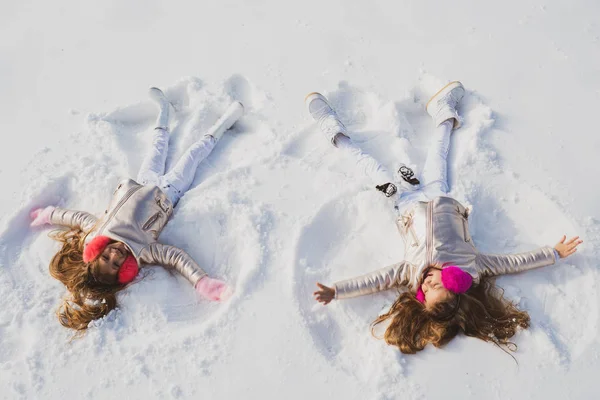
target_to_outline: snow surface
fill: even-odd
[[[596,1],[382,1],[159,1],[47,2],[39,1],[3,1],[0,19],[0,111],[4,143],[0,148],[1,207],[0,224],[0,397],[10,399],[103,398],[307,399],[487,398],[592,399],[600,395],[599,288],[600,215],[597,154],[600,150],[597,116],[600,109],[600,4]],[[329,96],[359,142],[391,169],[401,160],[421,169],[432,124],[422,108],[432,87],[449,79],[461,79],[468,90],[462,108],[465,126],[454,134],[450,159],[452,195],[476,207],[471,221],[474,239],[483,252],[514,252],[556,242],[562,234],[581,235],[585,242],[577,254],[553,267],[498,279],[508,296],[530,312],[533,327],[516,335],[518,363],[491,344],[459,336],[442,350],[431,348],[407,357],[370,336],[369,323],[395,296],[388,293],[319,306],[310,298],[316,280],[328,283],[387,265],[402,258],[401,240],[396,231],[389,202],[356,177],[350,161],[328,144],[305,115],[303,95],[316,89]],[[235,288],[235,296],[225,305],[199,301],[186,281],[159,268],[148,268],[142,280],[120,295],[121,308],[90,328],[85,338],[73,340],[53,314],[65,289],[46,272],[57,245],[43,231],[28,228],[28,212],[34,207],[50,204],[96,212],[102,212],[119,177],[135,176],[147,145],[156,112],[144,93],[151,86],[161,86],[175,106],[170,163],[194,140],[185,129],[193,112],[201,112],[207,128],[232,99],[244,101],[248,113],[199,168],[193,188],[182,200],[161,238],[186,249],[211,275],[227,279]]]

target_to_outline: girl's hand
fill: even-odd
[[[576,247],[584,241],[580,240],[579,235],[565,242],[566,238],[565,234],[560,241],[553,247],[558,253],[561,258],[565,258],[577,251]]]
[[[206,299],[213,301],[225,301],[229,299],[233,294],[233,290],[223,281],[205,276],[198,281],[195,287],[196,292]]]
[[[323,305],[326,305],[334,299],[335,295],[335,289],[329,287],[317,282],[317,284],[316,284],[319,288],[319,290],[315,291],[313,294],[315,298],[316,301],[323,303]]]
[[[49,207],[33,209],[30,213],[30,218],[33,220],[30,224],[31,227],[42,226],[40,225],[50,224],[50,217],[55,208],[54,206],[47,206]]]

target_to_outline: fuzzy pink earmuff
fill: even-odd
[[[473,278],[470,274],[455,266],[447,266],[441,270],[441,278],[444,288],[456,294],[461,294],[466,292],[471,287]],[[425,303],[425,296],[421,286],[419,286],[414,297],[421,303]]]
[[[83,253],[83,261],[86,263],[93,261],[102,253],[111,240],[108,236],[95,236],[85,247]]]
[[[425,303],[425,296],[423,291],[420,285],[416,293],[416,298],[421,304]]]
[[[138,275],[139,269],[136,259],[130,254],[127,257],[119,269],[118,278],[119,283],[123,284],[130,283]]]
[[[442,269],[441,274],[441,278],[443,286],[450,291],[456,294],[460,294],[464,293],[471,287],[473,279],[471,275],[463,270],[456,266],[449,266]]]
[[[111,240],[109,237],[100,235],[94,238],[85,246],[83,254],[83,261],[87,263],[93,261],[99,257]],[[119,269],[118,278],[118,282],[121,284],[125,284],[131,282],[137,275],[139,271],[139,267],[136,260],[133,255],[129,254]]]

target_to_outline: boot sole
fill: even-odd
[[[309,112],[308,107],[313,98],[318,98],[323,100],[324,101],[331,107],[331,106],[329,102],[325,96],[318,92],[312,92],[305,96],[304,102],[306,107],[307,112]]]
[[[321,99],[327,103],[332,110],[333,108],[326,97],[320,93],[318,92],[312,92],[306,95],[304,100],[307,113],[310,115],[309,106],[309,105],[313,98],[317,98]],[[337,136],[337,135],[331,139],[331,142],[333,146],[337,147],[335,140]],[[340,134],[349,138],[349,136],[343,132],[339,132],[338,135]]]
[[[452,81],[446,85],[436,93],[432,96],[426,104],[426,110],[431,102],[440,94],[449,92],[454,89],[459,87],[463,87],[463,91],[465,89],[460,81]]]
[[[151,99],[155,101],[159,101],[164,100],[170,103],[166,96],[162,90],[156,87],[152,87],[148,90],[148,94]]]
[[[319,97],[326,100],[326,99],[321,93],[317,92],[312,92],[308,94],[305,97],[304,101],[306,102],[308,99],[310,97],[314,95],[316,96],[314,97]]]

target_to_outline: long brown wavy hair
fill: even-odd
[[[438,348],[444,346],[460,332],[468,336],[478,338],[487,342],[492,342],[504,350],[516,351],[517,346],[508,340],[515,334],[519,327],[526,329],[530,324],[530,318],[527,312],[517,309],[514,303],[503,298],[504,290],[496,286],[491,279],[482,278],[479,284],[473,286],[465,293],[453,296],[430,309],[416,299],[414,293],[404,292],[398,298],[387,313],[380,316],[372,323],[371,329],[374,336],[377,325],[385,321],[390,320],[383,337],[387,344],[397,346],[402,353],[413,354],[423,349],[428,343]]]
[[[127,286],[118,284],[112,285],[100,283],[95,277],[97,263],[84,263],[83,258],[84,233],[78,229],[51,231],[50,237],[62,243],[61,249],[55,254],[50,263],[49,270],[51,276],[63,283],[70,293],[70,297],[65,298],[56,313],[60,323],[64,326],[82,333],[87,329],[90,322],[103,317],[117,307],[116,293]]]

